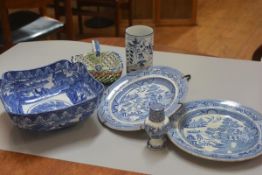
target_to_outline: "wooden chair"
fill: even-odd
[[[77,0],[78,14],[79,29],[80,33],[83,33],[83,21],[82,16],[97,17],[103,17],[107,18],[110,17],[110,16],[109,12],[105,10],[106,11],[99,10],[99,8],[112,8],[114,12],[114,14],[110,14],[114,17],[115,29],[115,35],[119,37],[120,32],[121,12],[122,8],[123,9],[127,10],[128,14],[128,23],[130,27],[132,24],[132,0]],[[97,8],[95,9],[97,10],[89,10],[93,7]],[[88,8],[90,9],[85,9]]]
[[[120,31],[121,11],[122,10],[127,10],[128,14],[128,25],[131,26],[132,24],[132,0],[76,0],[76,8],[73,8],[73,14],[78,16],[79,32],[79,33],[83,34],[83,16],[95,17],[114,18],[115,26],[115,35],[119,37]],[[64,15],[63,4],[64,4],[64,0],[55,0],[55,1],[54,5],[56,14],[55,12],[56,19],[58,19],[62,16]],[[96,10],[103,8],[108,8],[113,9],[113,14],[109,14],[109,11],[103,10]]]
[[[262,45],[260,45],[255,51],[252,56],[252,60],[255,61],[261,61],[262,59]]]
[[[8,48],[17,43],[22,42],[36,40],[55,32],[63,28],[64,24],[57,20],[44,16],[46,10],[45,8],[47,4],[48,0],[18,0],[20,1],[12,0],[0,0],[0,18],[1,22],[0,31],[0,45],[3,51]],[[38,8],[39,13],[32,11],[28,11],[32,8]],[[21,9],[19,10],[9,14],[10,9]],[[20,10],[22,9],[28,9],[26,10]]]

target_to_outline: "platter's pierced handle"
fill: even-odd
[[[100,55],[101,49],[100,48],[100,44],[98,40],[92,40],[92,47],[94,54],[95,52],[96,57],[99,57]]]
[[[182,77],[184,78],[188,81],[191,80],[191,75],[189,74],[185,75]]]

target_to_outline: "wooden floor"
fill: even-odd
[[[262,42],[262,0],[198,0],[198,11],[197,24],[196,26],[182,27],[155,27],[155,42],[161,45],[165,45],[170,48],[174,48],[174,50],[183,50],[190,53],[198,53],[206,55],[211,55],[221,57],[240,59],[250,59],[254,51]],[[85,35],[79,35],[78,39],[101,36],[114,36],[114,27],[107,27],[109,28],[97,29],[84,28]],[[78,32],[76,20],[75,21],[75,31]],[[125,28],[122,28],[122,35],[123,37]]]
[[[250,59],[253,52],[262,42],[262,0],[199,0],[198,9],[198,25],[194,27],[156,28],[156,42],[177,48],[192,52],[203,53],[208,55],[212,55],[220,57],[226,57],[244,59]]]

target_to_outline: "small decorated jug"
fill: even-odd
[[[145,130],[149,137],[149,139],[147,143],[147,147],[151,149],[157,150],[162,148],[165,146],[166,138],[166,133],[168,130],[170,126],[169,118],[165,116],[165,114],[164,109],[165,111],[164,105],[163,105],[159,103],[152,103],[154,104],[150,104],[150,108],[149,115],[145,120],[144,125]]]

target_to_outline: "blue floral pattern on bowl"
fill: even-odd
[[[14,123],[20,128],[41,131],[48,131],[63,128],[74,124],[90,116],[96,108],[101,98],[104,88],[104,86],[92,77],[87,71],[85,66],[81,63],[72,63],[66,60],[62,60],[47,66],[30,70],[18,71],[12,71],[4,73],[2,77],[1,90],[0,94],[2,102],[6,111],[9,115]]]
[[[160,66],[156,66],[140,71],[132,72],[121,78],[109,87],[105,92],[102,98],[101,104],[98,109],[98,114],[100,121],[109,127],[115,129],[119,130],[132,131],[143,129],[144,125],[144,119],[148,116],[149,112],[149,104],[154,102],[161,103],[165,108],[165,113],[168,117],[172,115],[177,109],[179,107],[178,102],[183,101],[187,92],[187,81],[179,71],[175,69],[167,67]]]
[[[250,108],[243,106],[231,101],[211,100],[201,100],[184,104],[182,108],[172,117],[173,121],[173,127],[168,132],[168,136],[172,142],[183,150],[199,157],[213,160],[224,161],[240,161],[250,159],[259,155],[262,153],[262,142],[261,137],[262,119],[262,115]]]

